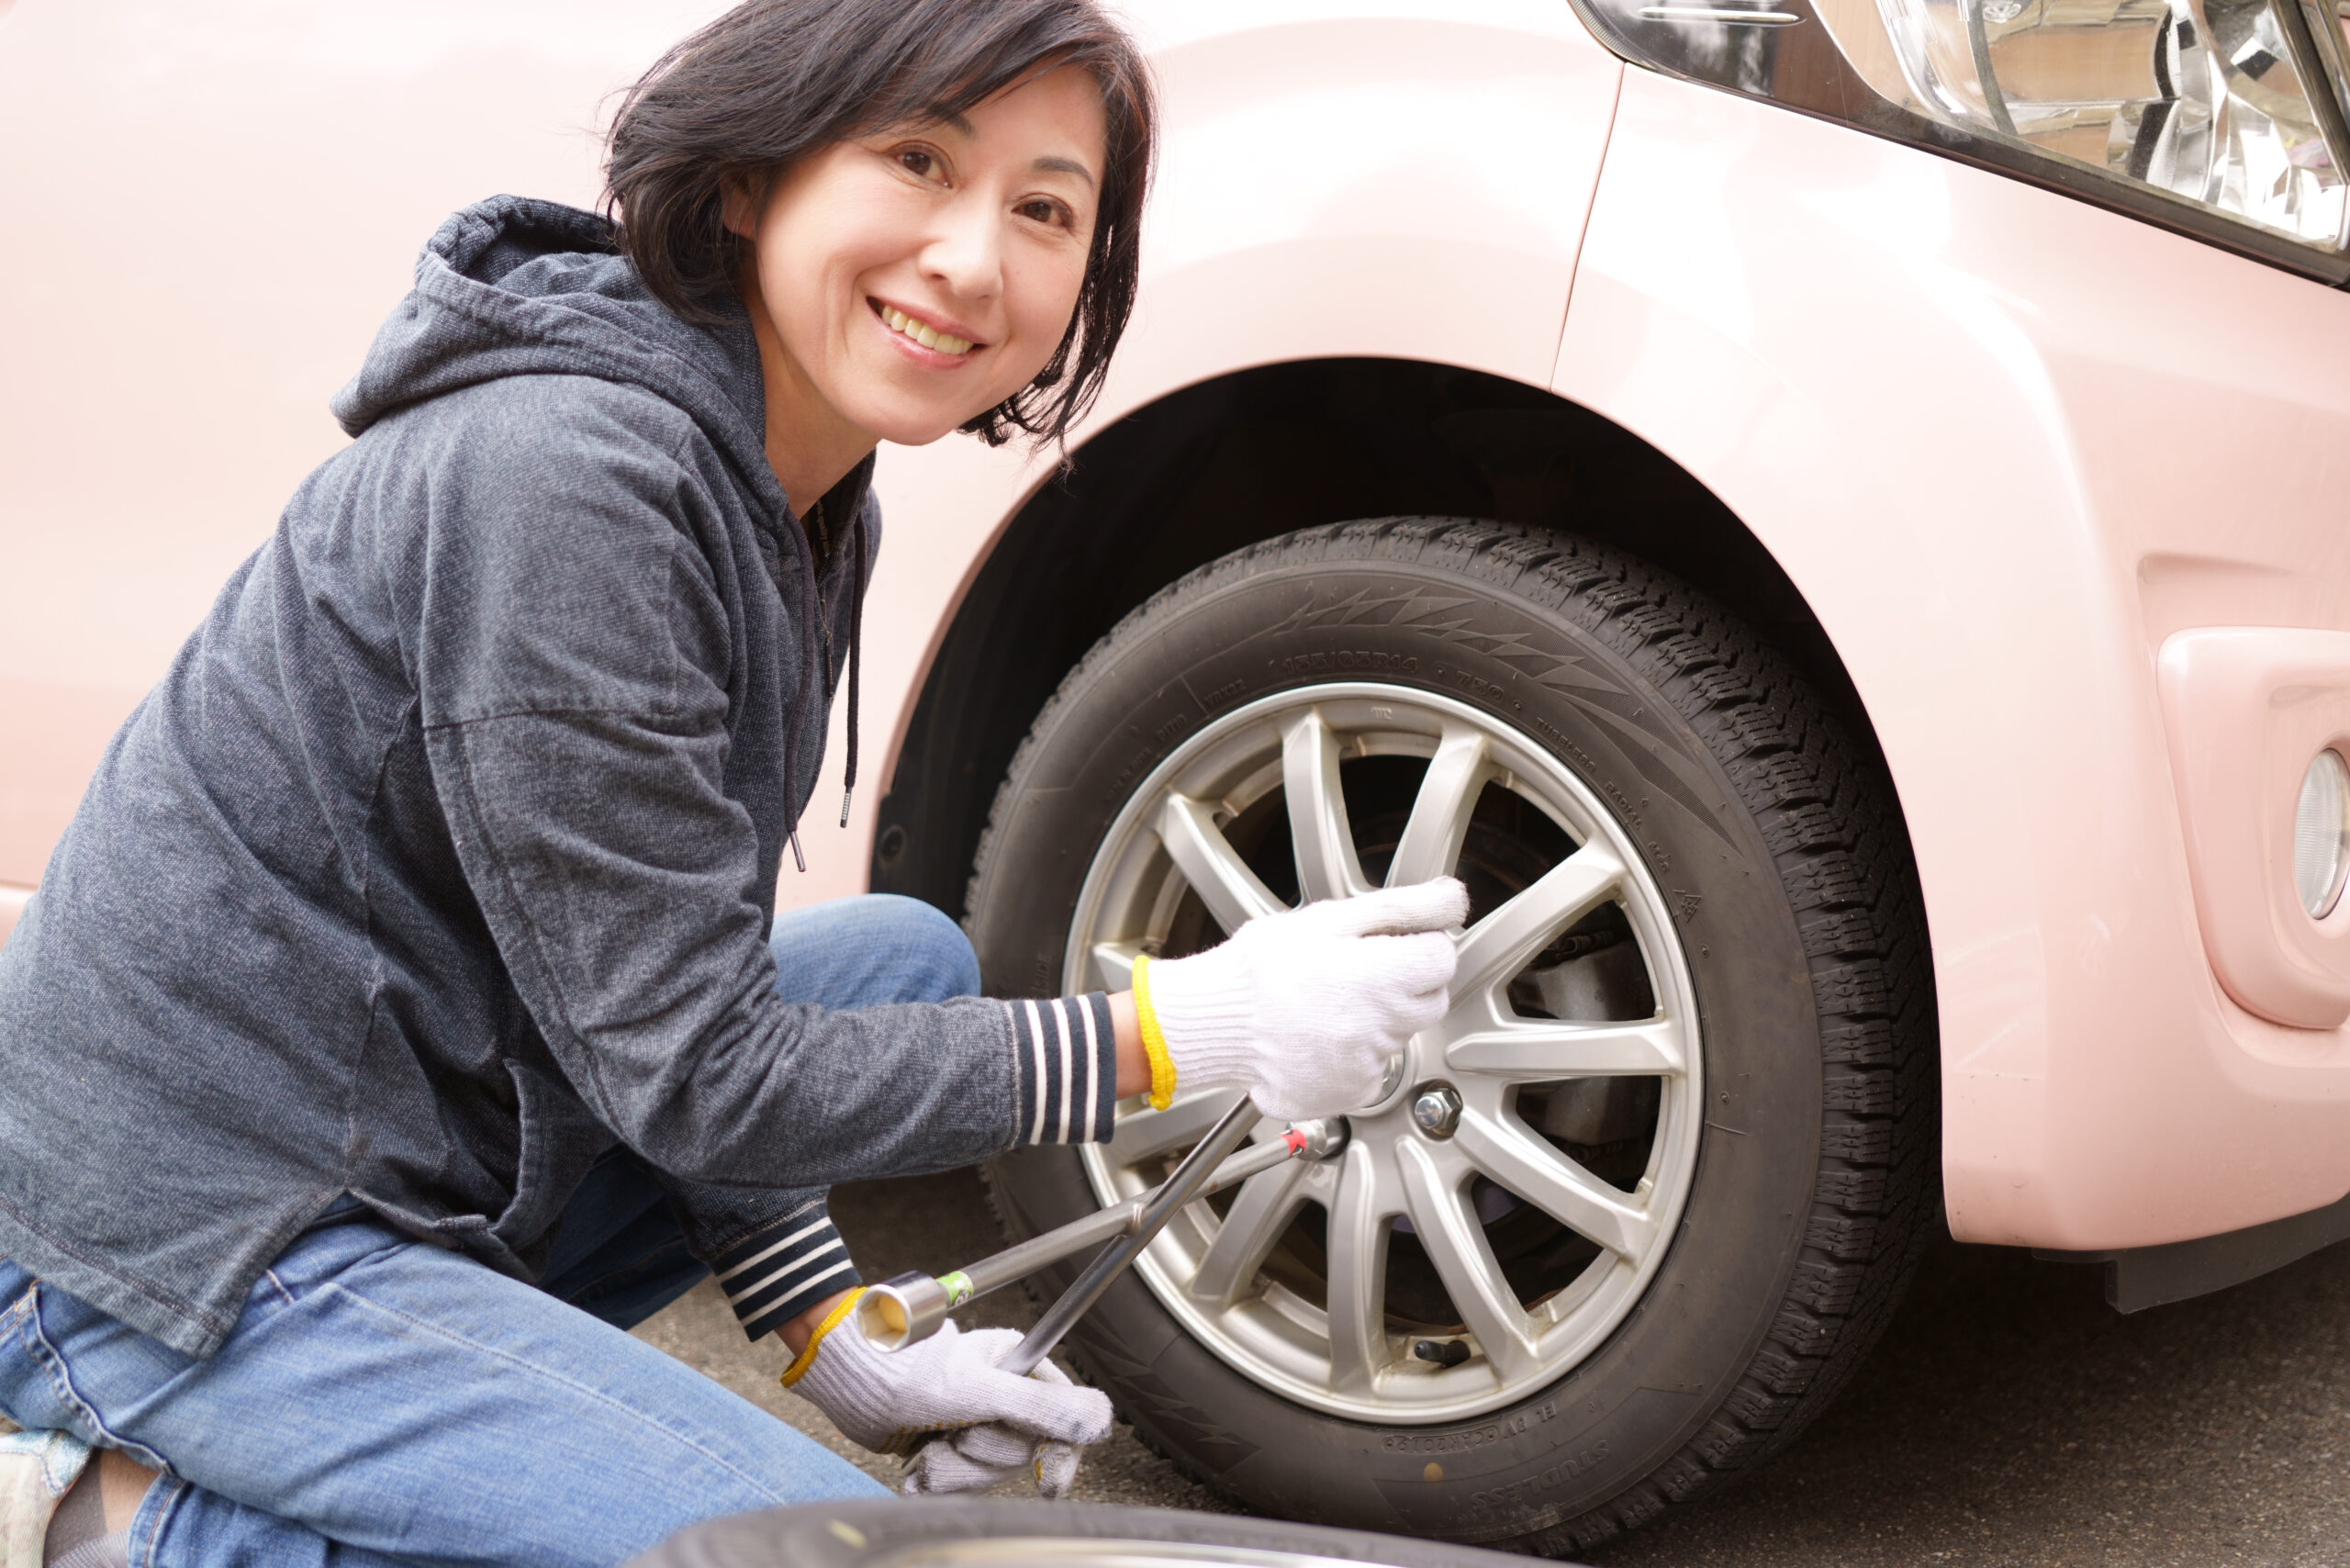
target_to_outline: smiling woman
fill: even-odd
[[[1000,1372],[1011,1332],[942,1333],[885,1359],[842,1324],[858,1278],[824,1202],[833,1182],[962,1165],[1024,1144],[1106,1137],[1115,1097],[1151,1086],[1155,1067],[1131,996],[985,1001],[968,941],[934,909],[883,897],[774,913],[844,675],[854,783],[859,614],[880,528],[869,482],[879,442],[1061,438],[1097,390],[1131,306],[1154,111],[1134,46],[1087,0],[752,0],[671,50],[626,98],[611,140],[607,215],[507,196],[452,215],[334,409],[353,442],[313,473],[112,744],[0,962],[0,1413],[38,1436],[42,1486],[0,1471],[0,1537],[79,1562],[620,1562],[701,1517],[872,1489],[858,1471],[621,1331],[714,1274],[750,1336],[781,1340],[786,1380],[871,1446],[947,1431],[908,1468],[909,1490],[965,1489],[1019,1474],[1062,1493],[1110,1406],[1054,1371]],[[1196,1032],[1171,1022],[1159,1042],[1194,1081],[1218,1082]]]
[[[867,417],[914,421],[890,440],[930,439],[959,425],[995,443],[1021,431],[1058,440],[1092,401],[1132,307],[1139,269],[1139,221],[1149,178],[1155,113],[1149,84],[1125,40],[1077,6],[853,0],[828,6],[743,6],[672,50],[627,97],[614,128],[609,177],[623,248],[655,297],[689,320],[723,307],[748,277],[791,330],[784,344],[802,372],[848,348],[854,318],[892,310],[988,352],[986,373],[912,408],[867,408]],[[836,380],[811,385],[856,399],[855,378],[835,362]],[[949,425],[931,428],[948,407],[990,393]]]
[[[818,503],[883,441],[923,446],[959,428],[996,445],[1017,432],[1059,441],[1097,394],[1133,305],[1156,121],[1149,82],[1128,41],[1082,6],[1040,2],[975,6],[951,0],[752,0],[669,50],[627,96],[612,129],[607,208],[622,218],[616,239],[650,294],[683,319],[711,324],[745,310],[760,352],[767,458],[789,499],[828,537],[831,521]],[[845,780],[853,793],[857,773],[860,668],[852,635]],[[853,539],[852,622],[861,619],[867,552]]]
[[[1101,97],[1089,75],[1068,66],[1047,70],[961,113],[836,144],[795,164],[759,198],[744,180],[729,184],[727,228],[752,241],[741,285],[766,363],[769,454],[789,492],[819,494],[878,439],[922,445],[976,420],[988,429],[1018,418],[1005,404],[1032,385],[1076,330],[1075,308],[1085,280],[1103,140]]]

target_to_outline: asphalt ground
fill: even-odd
[[[2337,1248],[2227,1293],[2124,1317],[2104,1305],[2100,1270],[2038,1262],[2017,1251],[1941,1244],[1930,1252],[1896,1322],[1842,1396],[1784,1453],[1729,1489],[1592,1555],[1600,1568],[2199,1568],[2208,1564],[2350,1568],[2350,1247]],[[994,1231],[975,1176],[957,1174],[837,1189],[832,1207],[867,1277],[958,1263],[994,1246]],[[840,1439],[819,1412],[778,1386],[779,1350],[746,1344],[713,1287],[704,1285],[640,1328],[643,1336],[890,1482],[900,1468]],[[1078,1492],[1091,1500],[1201,1507],[1217,1504],[1121,1428],[1089,1455]],[[1016,1289],[966,1308],[967,1320],[1025,1327],[1035,1311]]]

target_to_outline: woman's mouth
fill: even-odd
[[[871,305],[883,324],[898,334],[927,349],[952,356],[967,354],[979,345],[960,336],[944,330],[908,313],[877,300],[871,300]]]

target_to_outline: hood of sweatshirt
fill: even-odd
[[[456,212],[428,241],[418,260],[413,290],[379,330],[356,376],[331,399],[330,410],[352,437],[404,407],[495,378],[542,374],[582,375],[642,386],[688,413],[733,468],[770,539],[792,543],[768,553],[768,566],[789,607],[815,623],[822,682],[848,676],[847,783],[853,790],[857,765],[858,633],[878,523],[867,497],[873,461],[868,455],[827,498],[826,516],[847,526],[845,603],[835,604],[814,578],[811,549],[766,454],[764,386],[756,341],[745,308],[729,297],[718,325],[688,324],[653,298],[616,246],[612,224],[593,213],[546,201],[501,195]]]
[[[652,297],[616,249],[612,226],[600,216],[554,203],[503,195],[456,212],[432,235],[418,259],[413,290],[380,329],[357,375],[334,397],[330,409],[353,438],[375,421],[407,405],[501,376],[538,374],[585,375],[641,385],[684,409],[703,428],[778,525],[790,512],[766,454],[764,392],[756,342],[744,308],[729,300],[722,325],[685,323]]]

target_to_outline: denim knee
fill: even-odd
[[[876,904],[883,906],[889,920],[909,954],[908,980],[919,989],[908,1001],[934,1002],[979,994],[981,981],[978,958],[966,933],[953,918],[926,902],[899,894],[867,895]]]
[[[980,978],[978,958],[965,932],[954,919],[923,901],[897,894],[870,894],[849,902],[865,906],[855,913],[860,939],[878,939],[878,945],[897,954],[897,970],[907,991],[899,1000],[909,1002],[935,1002],[979,994]]]
[[[778,991],[789,1000],[844,1008],[943,1001],[979,994],[980,980],[977,957],[962,930],[948,915],[918,900],[895,894],[868,894],[780,912],[776,917],[769,944],[778,968]]]

